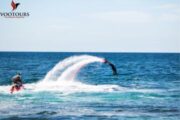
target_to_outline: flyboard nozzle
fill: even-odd
[[[117,73],[118,75],[117,70],[114,64],[113,64],[106,59],[104,59],[104,63],[110,65],[111,68],[113,72],[113,75],[117,75]]]

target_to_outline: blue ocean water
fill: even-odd
[[[78,119],[91,119],[132,120],[180,120],[180,54],[166,53],[89,53],[60,53],[56,52],[52,53],[46,52],[0,52],[0,120],[21,120],[28,119],[41,120]],[[82,65],[80,71],[78,72],[75,80],[68,83],[68,79],[62,80],[57,79],[56,81],[50,79],[46,81],[44,79],[47,74],[52,76],[49,72],[58,63],[66,58],[73,56],[81,56],[86,55],[96,56],[101,58],[105,58],[111,62],[117,67],[118,75],[116,76],[112,75],[112,71],[108,65],[98,62],[93,62],[89,64]],[[11,83],[11,77],[17,73],[15,72],[21,72],[24,83],[25,90],[11,94],[9,91]],[[67,67],[72,68],[77,68],[78,61],[76,61]],[[71,75],[71,71],[66,71],[64,67],[63,70],[59,75],[60,76],[67,73]]]

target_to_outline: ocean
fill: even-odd
[[[117,120],[180,120],[180,53],[97,53],[45,52],[0,52],[0,120],[58,120],[60,119],[67,120],[71,119],[76,120]],[[12,82],[11,79],[17,72],[21,72],[24,85],[24,89],[20,91],[12,93],[11,95],[10,90]],[[118,75],[113,75],[111,68],[108,64],[103,63],[103,59],[106,59],[115,65],[117,69]]]

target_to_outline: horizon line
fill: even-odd
[[[21,53],[19,52],[25,53],[25,52],[29,53],[27,52],[32,53],[36,53],[34,52],[41,53],[169,53],[176,54],[180,54],[180,52],[172,52],[162,51],[164,52],[160,51],[134,51],[136,52],[130,51],[5,51],[7,50],[4,51],[0,50],[0,52],[15,52],[19,53],[17,52]]]

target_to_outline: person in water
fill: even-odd
[[[13,84],[11,89],[11,93],[15,92],[13,91],[16,90],[17,91],[21,89],[22,86],[23,88],[22,80],[21,73],[17,73],[17,75],[13,76],[12,79]]]
[[[110,65],[111,68],[113,72],[113,75],[118,75],[117,70],[115,66],[115,65],[108,61],[109,60],[104,59],[104,63]]]

